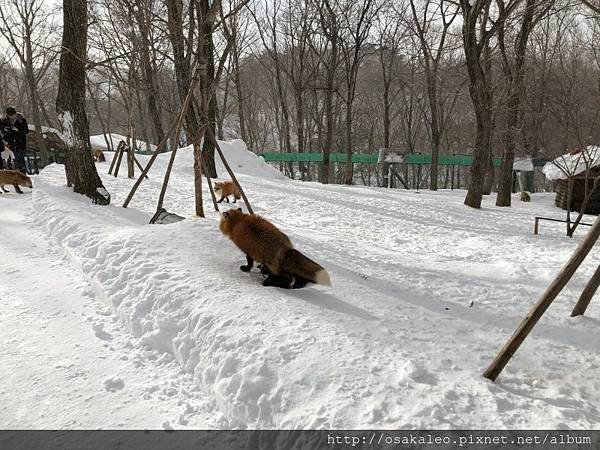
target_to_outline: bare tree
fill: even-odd
[[[465,60],[470,81],[469,88],[476,120],[476,135],[474,149],[474,160],[471,170],[471,179],[468,191],[464,203],[469,207],[480,208],[484,190],[484,181],[489,168],[492,156],[491,145],[493,122],[492,110],[493,106],[492,87],[491,81],[490,40],[495,33],[498,27],[512,12],[522,0],[510,0],[492,21],[493,8],[493,0],[460,0],[460,6],[463,20],[462,31]]]
[[[337,74],[340,61],[340,53],[339,44],[341,28],[339,13],[333,4],[331,0],[320,0],[316,6],[318,10],[321,30],[325,39],[324,47],[319,54],[323,65],[325,69],[325,84],[324,89],[325,93],[324,108],[324,112],[326,123],[326,130],[325,139],[323,145],[323,160],[321,168],[320,181],[324,184],[329,184],[331,175],[330,154],[334,143],[335,123],[334,97],[338,89],[339,83]]]
[[[40,108],[40,100],[38,90],[38,74],[46,71],[48,67],[54,60],[57,54],[52,48],[55,30],[55,26],[52,13],[45,8],[43,0],[0,0],[0,33],[10,45],[17,56],[24,70],[31,107],[31,111],[36,132],[42,137],[42,128]],[[48,162],[48,150],[44,139],[40,139],[41,149],[41,162],[44,167]]]
[[[87,36],[88,22],[87,0],[63,0],[63,27],[62,50],[60,56],[59,84],[56,108],[66,149],[65,171],[68,185],[73,187],[74,191],[92,199],[94,203],[105,205],[110,204],[110,195],[104,187],[93,162],[89,138],[89,132],[85,101],[86,91]]]
[[[379,9],[373,0],[362,0],[360,1],[350,1],[339,8],[343,19],[343,30],[341,34],[340,45],[345,72],[345,87],[346,91],[344,100],[346,108],[345,116],[346,138],[346,167],[344,178],[344,184],[353,184],[353,165],[352,161],[353,145],[353,106],[356,94],[356,86],[359,67],[365,55],[364,47],[370,32],[371,26]]]
[[[443,56],[447,50],[447,39],[449,31],[460,10],[454,1],[442,0],[426,0],[423,5],[419,8],[414,0],[410,0],[414,30],[420,44],[422,55],[421,62],[424,68],[426,78],[429,109],[427,119],[430,134],[432,158],[430,180],[430,190],[438,190],[438,164],[439,154],[442,138],[443,118],[442,103],[440,88],[440,64]]]
[[[507,21],[501,22],[498,27],[498,40],[506,86],[506,119],[504,137],[504,154],[501,169],[499,187],[495,206],[511,206],[511,202],[513,166],[516,148],[523,122],[522,106],[524,94],[523,89],[523,82],[526,66],[526,54],[530,33],[534,26],[545,14],[553,2],[541,0],[526,0],[523,11],[518,11],[519,21],[518,30],[511,45],[510,49],[507,49],[506,40],[507,31],[506,27]],[[501,15],[506,6],[504,0],[497,0]],[[542,12],[537,10],[539,6],[543,6]],[[512,21],[511,27],[516,26]]]

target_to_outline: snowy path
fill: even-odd
[[[31,194],[30,190],[25,195],[3,194],[0,199],[0,341],[0,428],[85,428],[101,426],[105,428],[158,428],[169,426],[218,427],[211,405],[198,397],[190,377],[182,375],[179,368],[170,357],[147,350],[132,341],[123,327],[118,323],[58,247],[48,242],[48,238],[31,221]]]

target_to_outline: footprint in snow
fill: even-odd
[[[124,381],[119,377],[114,377],[110,378],[107,378],[104,382],[104,387],[106,391],[111,392],[115,392],[118,390],[123,389],[124,385]]]
[[[103,330],[103,324],[101,323],[97,323],[92,326],[94,333],[99,339],[103,340],[108,341],[112,340],[112,335]]]

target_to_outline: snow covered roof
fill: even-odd
[[[91,146],[93,150],[99,150],[106,151],[107,147],[106,140],[110,140],[114,149],[115,149],[121,141],[127,142],[128,138],[127,136],[122,135],[114,133],[103,135],[102,134],[90,136],[90,140]],[[156,145],[152,144],[148,145],[145,141],[136,140],[138,149],[145,150],[153,151],[156,149]]]
[[[523,157],[515,157],[514,159],[513,166],[513,170],[516,171],[525,171],[529,172],[534,171],[534,167],[532,158],[530,156],[527,156]]]
[[[58,135],[60,135],[60,133],[57,129],[49,127],[43,126],[42,127],[42,133],[54,133]],[[35,125],[34,125],[30,123],[28,125],[28,129],[31,131],[35,131]]]
[[[590,168],[596,167],[600,165],[600,146],[591,145],[577,150],[561,156],[545,164],[542,170],[547,179],[551,181],[565,179],[579,174]]]

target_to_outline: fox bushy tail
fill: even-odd
[[[282,272],[296,277],[300,277],[309,280],[314,283],[327,286],[331,286],[331,282],[329,274],[324,268],[295,249],[291,249],[286,252],[282,267]]]

